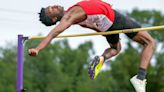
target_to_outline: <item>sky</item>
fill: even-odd
[[[25,36],[35,36],[39,34],[41,34],[45,37],[48,33],[54,26],[50,27],[45,26],[39,22],[38,13],[40,11],[41,7],[45,7],[49,5],[52,5],[57,4],[62,5],[66,9],[81,0],[0,0],[0,42],[0,47],[2,46],[6,46],[6,43],[13,44],[17,44],[17,36],[18,34],[22,34]],[[131,11],[135,8],[137,8],[141,10],[158,10],[164,13],[164,9],[163,4],[164,4],[164,0],[103,0],[108,3],[112,4],[113,8],[125,11]],[[99,56],[104,50],[104,49],[109,47],[109,46],[104,37],[100,36],[93,36],[91,37],[82,37],[72,38],[68,38],[70,44],[72,48],[76,48],[79,44],[83,43],[86,41],[93,41],[96,52]],[[72,26],[64,32],[61,34],[74,34],[94,32],[93,30],[88,30],[90,29],[83,28],[77,25],[73,25],[75,26]],[[126,38],[122,33],[121,35],[121,39],[122,47],[125,48],[127,39]],[[55,41],[60,39],[56,39],[52,41]]]

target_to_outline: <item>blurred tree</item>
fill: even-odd
[[[117,58],[113,61],[111,61],[111,75],[115,80],[117,84],[117,88],[113,89],[116,91],[114,92],[135,92],[131,85],[129,81],[129,79],[137,73],[137,71],[139,64],[139,51],[138,53],[137,49],[133,48],[130,43],[128,43],[128,47],[124,52],[117,56]]]
[[[15,89],[16,77],[16,47],[12,45],[8,45],[7,44],[8,48],[0,48],[0,54],[1,52],[0,61],[0,92],[13,92],[17,89]]]
[[[164,25],[164,16],[162,12],[155,10],[149,10],[151,11],[145,10],[141,10],[143,11],[136,9],[135,9],[130,13],[127,14],[134,18],[138,21],[144,26],[155,26]],[[164,38],[163,34],[164,36],[164,31],[161,31],[164,30],[164,29],[161,29],[162,30],[160,31],[153,31],[149,32],[151,33],[153,37],[157,39],[157,41],[162,42],[164,42]]]
[[[90,52],[93,52],[92,45],[92,43],[91,42],[87,42],[83,44],[79,45],[80,46],[76,49],[72,49],[69,45],[67,40],[63,40],[63,41],[56,42],[50,45],[36,57],[30,57],[27,55],[26,54],[25,63],[25,81],[26,79],[25,84],[30,90],[29,91],[48,92],[75,92],[76,86],[78,85],[79,77],[82,76],[83,70],[85,70],[87,69],[88,61],[90,56]],[[40,41],[35,41],[33,42],[27,42],[26,46],[29,48],[28,46],[34,46]],[[30,74],[27,72],[31,71]],[[33,83],[32,85],[30,84]]]

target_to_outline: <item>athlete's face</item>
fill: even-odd
[[[60,15],[64,12],[64,8],[62,6],[56,5],[52,5],[54,6],[49,6],[47,7],[45,12],[47,13],[45,14],[51,18],[58,17],[58,15]]]

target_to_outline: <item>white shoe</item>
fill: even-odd
[[[135,89],[136,91],[137,92],[146,92],[146,79],[143,80],[137,79],[137,75],[133,77],[130,79],[130,81]]]

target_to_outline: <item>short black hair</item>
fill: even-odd
[[[45,8],[41,8],[41,10],[39,14],[40,21],[47,26],[50,26],[56,24],[57,21],[53,22],[51,18],[47,16],[45,12]]]

